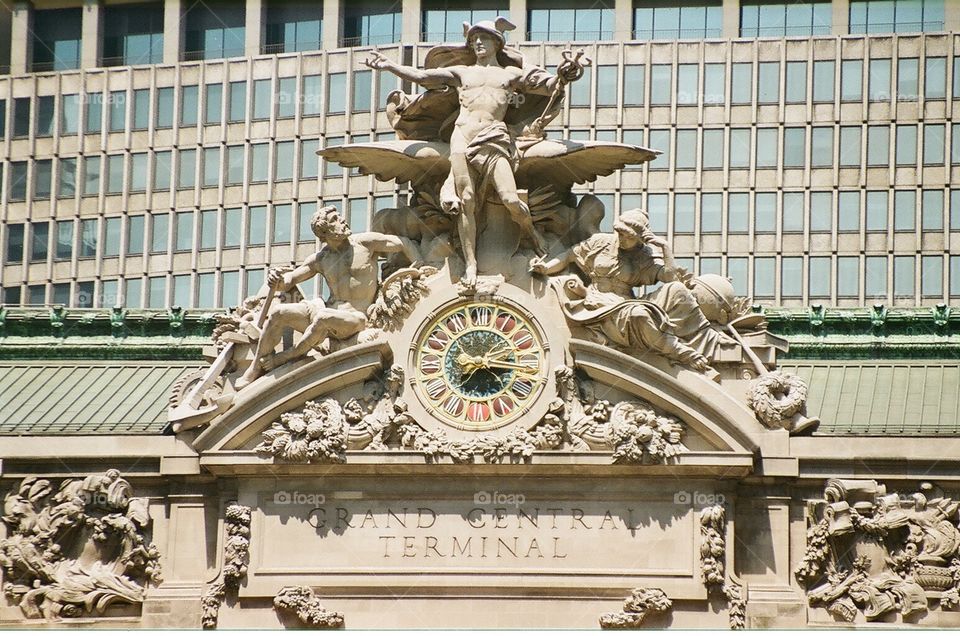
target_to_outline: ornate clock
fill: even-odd
[[[435,415],[450,425],[467,431],[482,431],[494,429],[513,421],[527,411],[544,386],[546,361],[544,341],[538,328],[519,311],[499,303],[483,302],[468,302],[446,310],[422,330],[414,345],[415,378],[414,387],[419,396]]]

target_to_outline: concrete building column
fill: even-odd
[[[11,25],[10,58],[10,71],[12,75],[24,74],[29,71],[32,63],[32,40],[31,35],[33,28],[33,6],[31,2],[24,0],[15,3],[12,8]]]
[[[166,64],[176,64],[180,59],[180,54],[183,26],[181,23],[181,0],[164,0],[163,62]]]
[[[850,11],[849,0],[833,0],[832,5],[832,34],[837,35],[847,35],[849,32],[849,15]]]
[[[103,37],[102,29],[103,23],[103,5],[101,0],[84,0],[82,11],[82,31],[80,68],[94,68],[100,66]]]
[[[722,38],[731,39],[740,37],[740,4],[739,0],[723,0],[722,9]]]
[[[402,27],[401,41],[405,44],[417,44],[421,39],[421,31],[422,9],[420,0],[403,0],[402,5]]]
[[[322,43],[324,49],[332,49],[339,48],[340,44],[340,36],[342,25],[342,0],[324,0],[323,7]]]
[[[960,30],[960,3],[948,1],[944,5],[944,30],[947,31],[952,32]]]
[[[633,38],[633,4],[632,0],[615,0],[614,13],[615,11],[615,29],[614,31],[615,39],[622,42],[632,40]]]
[[[526,41],[527,29],[527,4],[526,0],[509,0],[509,18],[512,23],[516,25],[516,30],[510,33],[508,37],[508,41],[515,42]]]
[[[245,23],[244,27],[245,39],[245,55],[249,57],[260,55],[265,25],[265,3],[261,0],[246,0],[245,9]]]

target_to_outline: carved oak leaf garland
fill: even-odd
[[[660,588],[635,588],[624,602],[623,612],[602,614],[599,620],[601,627],[605,629],[627,629],[638,628],[648,616],[666,613],[672,609],[672,602]]]
[[[326,610],[311,588],[304,586],[288,586],[281,589],[273,599],[274,608],[278,611],[292,612],[303,626],[313,628],[339,628],[344,626],[344,619],[343,614]]]
[[[26,618],[54,619],[80,617],[94,612],[101,613],[113,603],[142,603],[148,583],[160,583],[159,550],[144,536],[150,521],[146,500],[131,497],[131,485],[115,469],[83,478],[64,480],[55,493],[49,480],[29,476],[4,497],[3,519],[9,536],[0,542],[0,562],[4,575],[4,594],[18,603]],[[96,555],[91,563],[68,555]]]
[[[233,503],[227,506],[225,513],[225,527],[226,537],[224,545],[224,560],[220,576],[216,582],[210,586],[201,600],[201,621],[204,629],[216,628],[220,607],[225,600],[227,591],[236,592],[246,574],[249,557],[251,516],[252,512],[249,507]]]

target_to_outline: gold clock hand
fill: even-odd
[[[523,364],[500,360],[488,360],[487,364],[492,367],[504,368],[534,373],[539,369],[535,366],[523,365]]]

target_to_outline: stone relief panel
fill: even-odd
[[[220,608],[225,601],[228,592],[236,594],[246,576],[249,559],[250,543],[251,508],[231,502],[226,508],[224,517],[225,533],[222,568],[217,580],[209,586],[201,600],[201,620],[203,629],[212,629],[216,627]]]
[[[4,594],[19,606],[26,618],[54,620],[102,614],[112,605],[139,606],[144,599],[147,587],[161,581],[158,549],[149,539],[150,519],[146,499],[132,497],[131,485],[115,470],[76,479],[65,479],[56,489],[48,479],[28,477],[4,497],[3,521],[9,535],[0,542],[0,563],[4,576]]]
[[[824,608],[837,620],[845,622],[878,621],[896,612],[907,622],[935,609],[952,609],[960,605],[960,533],[958,515],[959,503],[932,484],[925,483],[915,492],[905,495],[889,493],[883,484],[867,479],[833,479],[826,484],[823,500],[811,503],[806,551],[795,572],[796,579],[806,588],[809,605]]]

